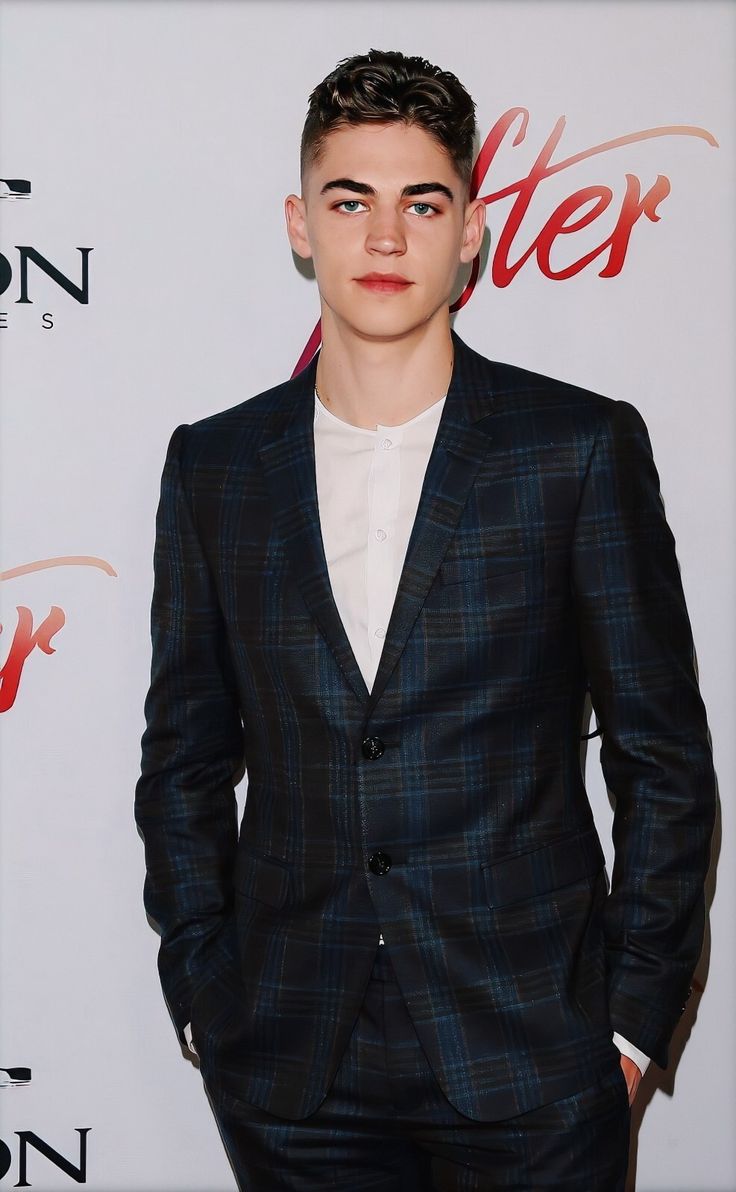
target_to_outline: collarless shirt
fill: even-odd
[[[357,427],[342,420],[326,408],[315,391],[314,435],[317,493],[321,531],[332,592],[351,647],[369,690],[374,682],[418,504],[425,473],[446,397],[442,398],[408,421],[394,426],[378,424],[375,429]]]

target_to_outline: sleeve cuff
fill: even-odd
[[[637,1065],[643,1077],[650,1062],[650,1057],[646,1056],[643,1052],[632,1044],[624,1037],[617,1032],[613,1032],[613,1041],[620,1053],[633,1061]]]
[[[193,1043],[191,1023],[187,1023],[183,1029],[184,1036],[188,1047],[191,1052],[196,1055],[198,1054]]]

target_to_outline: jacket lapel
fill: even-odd
[[[490,414],[493,403],[490,388],[487,362],[465,345],[453,331],[452,336],[455,350],[454,365],[450,385],[427,468],[377,672],[370,694],[366,714],[367,719],[381,696],[402,652],[455,531],[481,464],[490,446],[490,435],[478,424]]]
[[[471,349],[452,331],[455,353],[452,377],[429,461],[376,677],[370,692],[360,671],[332,594],[320,526],[316,484],[313,424],[317,356],[284,388],[287,396],[270,422],[259,454],[273,503],[274,517],[303,597],[352,690],[366,709],[366,720],[376,705],[398,660],[459,521],[469,493],[491,440],[480,424],[492,411],[489,363]]]
[[[321,531],[317,496],[313,426],[314,412],[314,388],[318,358],[316,354],[305,369],[283,387],[289,398],[281,404],[268,429],[259,453],[272,501],[275,523],[283,542],[295,578],[306,604],[334,655],[348,683],[362,704],[368,699],[368,689],[354,655],[332,594]]]

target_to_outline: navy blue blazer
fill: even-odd
[[[482,357],[452,332],[455,362],[374,684],[368,692],[333,600],[321,537],[315,478],[313,419],[316,358],[296,377],[213,417],[175,429],[166,456],[157,520],[152,611],[152,667],[134,812],[146,846],[145,906],[161,933],[158,970],[178,1036],[190,1019],[204,1075],[212,1087],[283,1117],[312,1114],[326,1093],[353,1027],[382,931],[415,1028],[446,1097],[465,1115],[486,1121],[514,1115],[588,1086],[619,1062],[611,1036],[615,1029],[663,1066],[700,951],[715,790],[706,718],[694,671],[691,629],[646,427],[633,406]],[[580,741],[588,689],[601,728],[601,767],[615,803],[610,889],[581,770]],[[246,767],[249,787],[239,831],[233,787]]]

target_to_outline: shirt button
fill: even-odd
[[[375,631],[375,636],[378,638],[385,638],[386,629],[378,627]]]
[[[388,450],[393,446],[393,441],[389,438],[384,438],[381,442],[382,448]]]
[[[387,536],[386,530],[380,529],[376,529],[375,534],[376,539],[380,541],[384,541]]]

